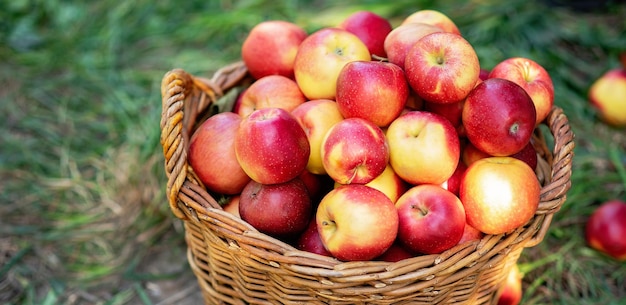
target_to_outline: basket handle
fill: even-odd
[[[554,146],[551,161],[551,172],[546,185],[541,189],[540,198],[540,204],[536,214],[544,216],[539,228],[534,237],[528,240],[524,247],[533,247],[540,243],[544,238],[548,230],[554,214],[558,211],[566,200],[566,193],[571,188],[572,161],[574,153],[574,134],[562,109],[554,106],[548,116],[546,122],[554,139]]]
[[[184,220],[188,217],[181,209],[179,203],[189,196],[181,193],[181,188],[187,183],[199,184],[198,179],[194,177],[188,169],[188,143],[198,116],[228,90],[237,84],[247,73],[247,69],[242,61],[224,67],[217,71],[211,79],[193,76],[181,69],[173,69],[165,74],[161,82],[162,112],[160,125],[161,131],[160,141],[163,148],[167,181],[166,193],[171,210],[176,217]]]

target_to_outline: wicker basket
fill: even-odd
[[[297,250],[292,246],[259,232],[247,223],[223,210],[216,199],[206,191],[188,163],[187,156],[188,139],[196,126],[215,111],[213,105],[231,90],[248,86],[252,81],[244,64],[240,62],[222,68],[210,79],[193,76],[180,69],[169,71],[162,80],[162,95],[161,142],[163,147],[167,179],[167,195],[172,212],[184,222],[189,264],[196,276],[206,304],[495,304],[505,275],[516,262],[524,248],[533,246],[542,241],[554,214],[563,204],[571,184],[571,171],[574,143],[574,136],[561,109],[555,106],[545,122],[552,137],[544,138],[541,128],[537,128],[533,140],[539,155],[537,174],[542,183],[541,198],[536,215],[524,226],[508,234],[488,235],[480,240],[459,245],[441,254],[420,256],[393,263],[376,261],[356,262],[341,262],[335,259]],[[555,146],[550,152],[546,139]]]

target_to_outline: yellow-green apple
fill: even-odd
[[[444,117],[450,121],[455,128],[459,136],[464,136],[464,130],[462,122],[462,113],[464,101],[453,103],[436,103],[425,101],[423,110],[438,114]]]
[[[330,128],[344,119],[340,112],[336,101],[325,99],[318,99],[316,100],[311,100],[296,107],[291,113],[294,116],[305,132],[309,141],[311,153],[306,167],[309,172],[316,174],[326,174],[322,161],[321,148],[324,137]]]
[[[188,156],[189,163],[198,177],[203,183],[208,190],[221,194],[239,194],[250,179],[244,171],[237,160],[235,152],[235,137],[238,131],[241,119],[237,114],[230,112],[223,112],[212,116],[203,122],[193,134],[190,140]]]
[[[281,108],[291,112],[293,109],[307,101],[306,97],[302,93],[299,88],[297,83],[292,79],[279,75],[268,75],[257,80],[250,85],[242,94],[240,103],[237,109],[237,113],[244,118],[257,109],[268,108]]]
[[[460,183],[466,169],[467,169],[467,165],[463,162],[458,162],[457,167],[453,173],[450,178],[449,178],[443,183],[440,186],[445,189],[457,196],[459,195],[459,191]]]
[[[321,200],[316,213],[317,228],[325,248],[337,259],[345,261],[364,261],[373,259],[384,253],[393,243],[396,238],[398,229],[398,214],[393,203],[385,194],[373,188],[359,184],[341,185],[332,190]]]
[[[626,68],[615,68],[606,72],[594,81],[590,87],[588,93],[588,98],[591,104],[598,112],[600,119],[609,124],[616,127],[626,127]]]
[[[459,198],[450,192],[436,185],[428,184],[422,184],[411,188],[402,195],[395,204],[399,216],[398,231],[397,239],[408,249],[414,252],[428,254],[440,253],[458,244],[463,234],[465,223],[465,213],[464,208]]]
[[[247,222],[261,232],[277,238],[292,238],[298,235],[306,229],[313,213],[313,207],[305,184],[298,177],[283,183],[273,184],[262,184],[253,180],[248,183],[241,193],[239,201],[239,212],[241,219]]]
[[[413,13],[408,16],[402,21],[401,25],[410,23],[414,23],[418,22],[437,26],[446,32],[461,35],[460,31],[455,23],[445,14],[440,11],[427,9],[419,10]]]
[[[393,28],[389,21],[385,18],[371,11],[364,10],[360,11],[356,11],[344,19],[338,26],[339,28],[344,29],[354,34],[361,39],[368,49],[371,55],[375,55],[383,58],[386,57],[384,46],[384,41],[386,37]]]
[[[466,222],[462,236],[458,243],[459,244],[460,244],[471,241],[479,240],[483,238],[484,237],[484,233],[471,226]]]
[[[269,75],[281,75],[290,78],[294,78],[294,61],[299,46],[308,35],[306,31],[298,25],[291,22],[280,20],[267,20],[259,23],[252,28],[243,42],[241,52],[242,59],[251,75],[257,79]]]
[[[241,218],[240,214],[239,213],[239,205],[240,195],[232,195],[228,200],[222,207],[224,211],[231,213],[231,214],[237,216],[235,217]]]
[[[343,66],[349,62],[359,60],[370,60],[371,56],[367,47],[357,36],[343,29],[326,27],[319,30],[309,35],[300,45],[297,52],[294,63],[294,70],[295,78],[303,94],[310,100],[317,99],[335,99],[337,78]]]
[[[626,202],[618,199],[613,199],[604,202],[597,208],[593,212],[587,221],[585,229],[585,237],[587,242],[590,247],[610,256],[619,261],[626,261]]]
[[[344,66],[337,78],[336,101],[338,108],[344,118],[362,118],[370,121],[380,127],[386,127],[396,118],[400,115],[406,104],[409,92],[408,86],[404,72],[400,67],[392,63],[377,61],[353,61]]]
[[[404,180],[413,185],[426,183],[441,184],[452,176],[460,159],[460,141],[454,128],[450,122],[442,116],[434,113],[423,111],[409,111],[393,121],[387,129],[386,135],[390,153],[390,163],[394,171]]]
[[[300,175],[306,168],[310,153],[310,146],[306,134],[295,118],[286,110],[279,108],[264,108],[253,111],[248,117],[242,119],[235,138],[235,151],[237,159],[243,170],[252,180],[265,184],[284,183]]]
[[[381,255],[375,259],[379,261],[392,262],[397,262],[406,259],[414,257],[417,255],[405,247],[396,240],[387,251],[386,251]]]
[[[387,36],[384,41],[384,48],[389,62],[393,63],[404,69],[404,64],[406,56],[409,50],[419,39],[428,34],[436,32],[443,32],[442,28],[433,25],[418,22],[416,23],[409,23],[401,25],[393,29]]]
[[[552,109],[554,102],[554,88],[552,80],[548,72],[538,63],[530,59],[521,57],[515,57],[503,60],[493,67],[489,74],[489,78],[503,78],[514,82],[522,87],[528,94],[531,98],[536,108],[536,125],[539,125],[548,115]]]
[[[499,295],[497,305],[516,305],[520,304],[523,295],[522,288],[522,280],[523,276],[519,269],[519,266],[515,263],[509,271],[504,281],[502,289]]]
[[[459,196],[465,208],[466,216],[468,224],[486,234],[500,234],[509,232],[525,224],[534,216],[539,204],[541,186],[534,172],[525,162],[512,157],[487,157],[479,160],[471,164],[465,172],[459,190]]]
[[[347,118],[335,124],[327,133],[322,143],[321,152],[323,165],[328,175],[336,182],[340,184],[364,184],[370,182],[384,171],[389,161],[389,148],[385,136],[381,128],[369,121],[359,118]]]
[[[438,103],[456,103],[462,101],[476,85],[479,78],[480,69],[479,60],[475,51],[471,44],[460,35],[444,32],[436,32],[427,35],[418,40],[406,54],[405,63],[405,71],[409,84],[420,97],[427,101]]]
[[[316,218],[317,217],[313,216],[306,229],[300,235],[297,239],[296,244],[296,248],[300,250],[326,256],[332,256],[332,254],[325,248],[318,231],[317,226]]]
[[[509,80],[497,78],[489,78],[476,86],[467,97],[465,101],[462,116],[462,120],[468,140],[478,149],[492,156],[508,156],[516,153],[523,149],[531,139],[535,126],[536,113],[533,101],[523,88]]]

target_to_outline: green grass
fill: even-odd
[[[0,3],[0,126],[5,131],[0,134],[0,283],[11,283],[14,304],[152,304],[146,283],[188,275],[180,222],[171,215],[164,196],[165,183],[159,139],[160,101],[160,80],[165,72],[177,66],[197,75],[210,76],[216,69],[239,58],[239,47],[249,28],[265,19],[285,19],[297,22],[310,31],[334,23],[356,9],[371,9],[397,22],[415,10],[425,8],[438,9],[450,16],[476,49],[483,66],[488,69],[507,57],[526,56],[544,65],[554,80],[556,104],[564,109],[576,134],[576,155],[568,200],[557,214],[543,243],[524,251],[520,263],[524,276],[524,304],[617,304],[626,297],[626,266],[586,247],[582,230],[587,217],[600,202],[613,198],[626,199],[626,132],[603,125],[587,102],[586,93],[591,82],[609,68],[617,66],[617,54],[626,48],[626,7],[617,5],[593,12],[574,12],[565,8],[546,7],[541,1],[351,1],[336,5],[329,1],[286,1],[282,3],[261,0],[187,1],[104,1],[19,0]],[[146,271],[142,264],[164,251],[172,251],[179,260],[162,262],[169,267],[158,271]]]

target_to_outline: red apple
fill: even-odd
[[[462,120],[468,140],[478,149],[490,155],[497,156],[509,156],[522,150],[531,139],[535,126],[536,111],[532,100],[523,88],[508,79],[490,78],[480,83],[470,92],[465,101],[462,116]]]
[[[243,170],[251,179],[263,184],[270,184],[286,182],[298,176],[305,170],[310,154],[310,146],[306,134],[295,118],[286,110],[279,108],[265,108],[256,110],[242,120],[235,138],[235,151],[237,159]]]
[[[387,36],[384,41],[384,48],[389,62],[395,64],[404,69],[404,66],[406,55],[412,46],[420,39],[424,36],[436,32],[444,32],[441,28],[434,25],[423,23],[407,23],[394,28]]]
[[[318,99],[309,101],[298,106],[291,112],[306,133],[309,141],[311,153],[307,165],[307,170],[315,174],[326,174],[322,161],[321,148],[324,137],[330,128],[344,119],[340,112],[336,101],[325,99]]]
[[[316,218],[314,216],[303,233],[301,233],[296,242],[296,248],[300,250],[326,256],[332,256],[332,254],[325,248],[319,233],[317,226]]]
[[[188,160],[193,170],[208,190],[222,194],[239,194],[250,179],[244,171],[237,160],[235,152],[235,135],[237,134],[241,119],[237,114],[230,112],[224,112],[212,116],[202,123],[193,134],[190,140]]]
[[[296,82],[289,78],[279,75],[270,75],[261,78],[252,83],[242,94],[240,103],[237,109],[237,113],[244,118],[257,109],[268,108],[282,108],[289,112],[307,100],[300,90]]]
[[[364,184],[369,182],[384,172],[389,160],[389,148],[382,130],[371,122],[360,118],[347,118],[336,124],[328,131],[323,141],[321,149],[323,165],[328,175],[335,181],[340,184]]]
[[[533,170],[523,161],[510,157],[487,157],[479,160],[471,164],[465,172],[459,190],[459,196],[465,208],[466,216],[468,224],[486,234],[500,234],[509,232],[525,224],[534,216],[539,204],[541,186]]]
[[[484,234],[484,233],[480,231],[466,223],[465,227],[464,228],[463,234],[461,238],[458,243],[459,244],[460,244],[471,241],[479,240],[483,238]]]
[[[353,61],[345,65],[338,76],[336,92],[336,101],[339,111],[345,119],[355,117],[368,120],[381,127],[387,126],[400,115],[406,104],[409,92],[408,85],[403,70],[395,64],[376,61]]]
[[[459,194],[459,190],[461,181],[466,169],[467,169],[467,165],[463,162],[458,162],[457,167],[451,177],[442,184],[441,183],[441,187],[449,191],[455,195],[458,196]]]
[[[591,104],[598,112],[600,119],[610,125],[617,127],[626,127],[626,68],[619,67],[608,71],[595,80],[590,87],[588,93],[588,98]]]
[[[371,11],[356,11],[350,15],[340,23],[338,27],[346,30],[354,34],[362,40],[367,47],[371,55],[375,55],[383,58],[386,57],[384,46],[384,41],[388,33],[392,31],[392,26],[387,19]]]
[[[454,127],[446,118],[436,114],[424,111],[410,111],[393,121],[387,129],[386,135],[390,153],[390,163],[394,171],[404,180],[411,184],[441,184],[452,176],[460,159],[460,142]]]
[[[408,82],[415,92],[424,100],[436,103],[454,103],[461,102],[475,86],[479,79],[480,67],[476,52],[469,42],[459,35],[445,32],[436,32],[423,37],[408,51],[405,61],[405,70]]]
[[[536,108],[536,125],[540,124],[548,115],[552,109],[554,102],[554,86],[551,78],[547,71],[538,63],[530,59],[518,57],[509,58],[499,63],[490,71],[489,78],[503,78],[514,82],[523,88],[531,98]]]
[[[239,213],[239,207],[240,195],[235,195],[230,197],[226,203],[222,206],[223,210],[232,214],[239,218],[241,218],[240,214]]]
[[[535,170],[537,166],[538,161],[537,152],[531,142],[529,142],[522,150],[516,153],[511,155],[511,157],[521,160],[528,164],[531,169]]]
[[[396,262],[416,256],[416,254],[412,252],[398,242],[394,242],[388,250],[383,253],[383,254],[376,258],[376,260],[390,262]]]
[[[464,208],[459,198],[450,192],[438,186],[429,184],[422,184],[411,188],[401,196],[395,204],[399,215],[398,234],[398,240],[408,249],[415,252],[427,254],[433,254],[440,253],[456,245],[462,237],[465,225],[465,213]]]
[[[424,110],[441,115],[450,121],[457,131],[458,136],[464,136],[464,130],[462,122],[462,113],[464,101],[453,103],[448,103],[444,104],[440,103],[435,103],[426,101],[424,104]]]
[[[520,151],[509,156],[525,162],[534,170],[536,169],[538,160],[537,154],[535,149],[530,140],[525,147]],[[476,148],[471,142],[467,142],[463,149],[461,156],[463,163],[469,165],[474,162],[478,160],[484,158],[491,157],[493,156]]]
[[[259,23],[250,30],[242,45],[241,56],[249,71],[252,76],[257,79],[269,75],[280,75],[291,78],[294,78],[294,64],[295,56],[299,46],[308,34],[304,29],[294,23],[278,20],[272,20]]]
[[[248,183],[241,193],[239,201],[239,211],[240,217],[261,232],[279,238],[295,237],[305,230],[312,215],[313,209],[306,185],[298,177],[284,183],[274,184],[262,184],[253,180]]]
[[[434,25],[439,27],[446,32],[461,35],[460,31],[456,25],[448,16],[443,13],[441,11],[425,9],[414,12],[403,20],[402,24],[413,23],[417,22],[429,24]]]
[[[477,161],[484,158],[491,157],[493,156],[489,154],[480,150],[476,147],[470,142],[467,142],[463,147],[461,158],[464,164],[468,166]]]
[[[520,304],[523,295],[522,288],[522,275],[517,264],[511,267],[511,269],[507,275],[503,284],[502,290],[499,296],[497,305],[516,305]]]
[[[482,82],[483,81],[489,78],[490,71],[486,69],[482,68],[480,70],[479,78]]]
[[[370,187],[358,184],[342,185],[330,191],[321,201],[316,214],[318,231],[325,247],[336,259],[347,261],[365,261],[374,259],[384,253],[393,243],[396,238],[398,229],[398,214],[393,203],[381,192]]]
[[[626,202],[618,199],[613,199],[605,202],[593,212],[587,222],[585,230],[585,238],[590,247],[608,255],[620,261],[626,261]]]
[[[345,30],[337,28],[323,28],[308,36],[302,43],[298,49],[294,64],[294,68],[295,78],[302,92],[309,100],[318,99],[335,99],[337,78],[343,66],[349,62],[359,60],[370,60],[371,56],[367,47],[357,36]]]

